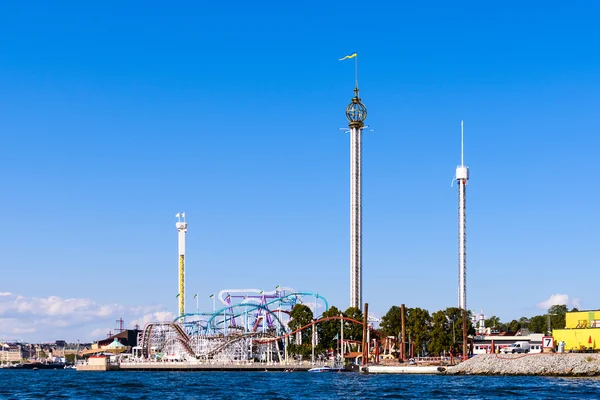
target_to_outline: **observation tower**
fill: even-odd
[[[179,287],[177,296],[178,300],[178,310],[179,318],[185,314],[185,243],[187,228],[187,223],[185,219],[185,213],[177,213],[175,217],[179,219],[176,225],[178,233],[178,257]]]
[[[458,234],[458,264],[459,268],[458,291],[458,307],[463,310],[467,310],[466,291],[466,188],[469,177],[469,167],[464,165],[464,121],[461,121],[461,165],[456,168],[456,174],[455,178],[458,184],[458,221],[459,225]]]
[[[362,199],[362,133],[364,126],[364,122],[367,116],[367,110],[359,96],[358,79],[354,91],[354,96],[346,109],[346,116],[349,122],[350,134],[350,240],[350,306],[355,307],[362,310]]]

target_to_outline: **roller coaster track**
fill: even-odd
[[[254,332],[250,333],[247,333],[239,335],[230,335],[226,337],[226,342],[225,342],[213,349],[208,352],[207,356],[211,357],[237,342],[248,339],[248,338],[273,337],[273,335],[271,335],[259,332]],[[256,342],[263,344],[269,343],[270,342],[260,341],[255,339]]]
[[[220,291],[217,297],[222,304],[229,306],[226,300],[232,293],[255,293],[259,294],[253,298],[258,301],[257,297],[261,297],[261,298],[273,296],[283,292],[288,292],[292,294],[297,293],[295,289],[287,287],[283,287],[277,289],[273,291],[266,292],[262,290],[258,289],[247,289],[249,288],[241,289],[225,289]],[[227,293],[226,297],[223,296]]]
[[[316,320],[297,329],[281,336],[266,340],[257,340],[257,342],[266,344],[281,340],[291,336],[298,332],[299,332],[318,324],[322,322],[333,320],[342,320],[351,322],[362,326],[365,324],[361,321],[356,320],[351,318],[339,316],[334,316],[330,317],[327,317]]]
[[[263,304],[255,304],[243,303],[228,305],[218,310],[211,314],[207,313],[201,313],[200,315],[210,315],[210,317],[207,321],[207,325],[205,331],[207,334],[212,324],[214,319],[221,316],[225,315],[225,321],[237,318],[244,315],[251,313],[258,310],[265,310],[276,318],[280,325],[283,326],[282,322],[277,317],[267,306],[283,302],[295,297],[306,296],[316,297],[324,302],[326,312],[329,308],[328,303],[326,299],[318,294],[307,292],[295,292],[274,299]],[[240,308],[245,306],[245,310],[232,314],[228,314],[228,311],[233,308]],[[174,322],[184,319],[187,315],[197,315],[199,314],[186,314],[175,318]],[[217,320],[215,325],[222,325],[224,321],[222,320]]]
[[[271,332],[250,332],[235,334],[224,336],[209,336],[205,337],[210,341],[215,340],[225,340],[221,343],[214,343],[215,347],[204,353],[207,358],[213,358],[238,343],[243,346],[242,342],[249,339],[259,345],[269,345],[277,342],[309,328],[322,322],[336,320],[341,320],[363,326],[363,322],[351,318],[339,316],[332,316],[319,319],[311,322],[293,331],[277,337]],[[176,344],[180,345],[187,354],[193,356],[197,356],[191,347],[190,338],[179,323],[165,322],[161,323],[148,323],[144,328],[140,342],[142,349],[142,353],[147,358],[150,354],[151,346],[156,344],[157,338],[165,338],[161,348],[164,349]],[[275,312],[269,310],[272,314],[276,317]]]
[[[147,358],[151,349],[149,348],[153,329],[157,327],[166,327],[173,330],[176,336],[173,338],[166,339],[170,342],[175,341],[181,344],[187,353],[193,356],[195,354],[189,344],[190,340],[189,336],[184,331],[180,324],[171,322],[163,322],[159,323],[149,323],[145,325],[141,340],[141,344],[143,355]]]

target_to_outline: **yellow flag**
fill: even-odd
[[[350,59],[353,58],[357,56],[357,53],[352,53],[354,54],[348,55],[338,60],[341,61],[346,59]]]

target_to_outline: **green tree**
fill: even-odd
[[[564,329],[566,325],[566,314],[568,311],[567,305],[554,305],[549,308],[548,312],[551,317],[551,329]]]
[[[443,352],[448,350],[452,342],[450,331],[452,330],[448,328],[448,322],[446,315],[443,311],[437,311],[432,314],[432,327],[430,333],[430,340],[428,348],[430,354],[441,355]]]
[[[336,334],[339,339],[340,335],[341,324],[339,319],[333,319],[335,320],[326,321],[319,323],[319,350],[337,349],[338,343],[336,339],[335,340]],[[336,317],[342,314],[341,310],[334,306],[332,306],[328,310],[324,312],[322,316],[323,318],[330,317]]]
[[[407,334],[414,346],[415,353],[425,352],[425,345],[430,339],[430,330],[432,322],[431,316],[427,310],[419,308],[406,308],[405,328]]]
[[[529,330],[534,333],[545,333],[547,329],[547,318],[546,316],[538,315],[539,316],[535,316],[530,319]]]
[[[564,305],[554,305],[550,307],[548,311],[552,316],[552,314],[557,315],[565,315],[568,311],[568,310],[567,306],[563,304]]]
[[[363,325],[350,322],[346,321],[344,328],[344,339],[348,339],[358,341],[362,341]],[[363,320],[363,316],[362,311],[358,308],[354,307],[350,307],[343,313],[344,317],[353,319],[362,322]]]
[[[453,346],[456,346],[460,343],[462,343],[463,335],[463,314],[462,309],[455,307],[450,307],[443,311],[447,315],[448,327],[452,335]],[[471,321],[472,312],[468,310],[466,314],[467,320],[467,335],[475,335],[475,330]]]
[[[301,342],[297,339],[297,334],[292,335],[291,341],[294,342],[289,345],[289,352],[294,355],[301,355],[305,357],[312,353],[312,328],[307,328],[300,332]],[[289,328],[293,331],[311,323],[313,320],[313,313],[310,308],[303,304],[296,304],[290,312],[290,320],[288,323]]]
[[[383,333],[387,336],[393,336],[396,338],[398,338],[401,332],[401,308],[397,306],[392,306],[388,311],[381,319],[380,327]]]
[[[485,326],[493,331],[495,330],[499,330],[501,324],[500,319],[500,318],[494,315],[494,316],[491,317],[485,320]]]
[[[515,333],[521,329],[521,325],[519,321],[515,320],[512,320],[509,324],[508,322],[508,327],[507,331],[514,334]]]
[[[521,324],[521,328],[525,328],[529,329],[530,323],[530,319],[526,317],[521,317],[518,322]]]

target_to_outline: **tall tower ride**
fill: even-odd
[[[350,306],[362,309],[362,133],[364,126],[364,122],[367,116],[367,110],[359,98],[358,79],[354,91],[355,95],[346,109],[346,116],[349,122],[351,144],[350,149],[350,264]]]
[[[176,225],[178,233],[178,255],[179,289],[177,297],[178,297],[178,314],[181,318],[185,313],[185,243],[187,228],[187,223],[185,219],[185,213],[177,213],[175,217],[179,219]]]
[[[469,168],[464,165],[464,121],[461,121],[461,165],[456,168],[456,178],[458,185],[458,218],[459,222],[458,239],[458,264],[459,268],[458,291],[458,306],[460,309],[467,310],[466,293],[466,188],[469,177]]]

